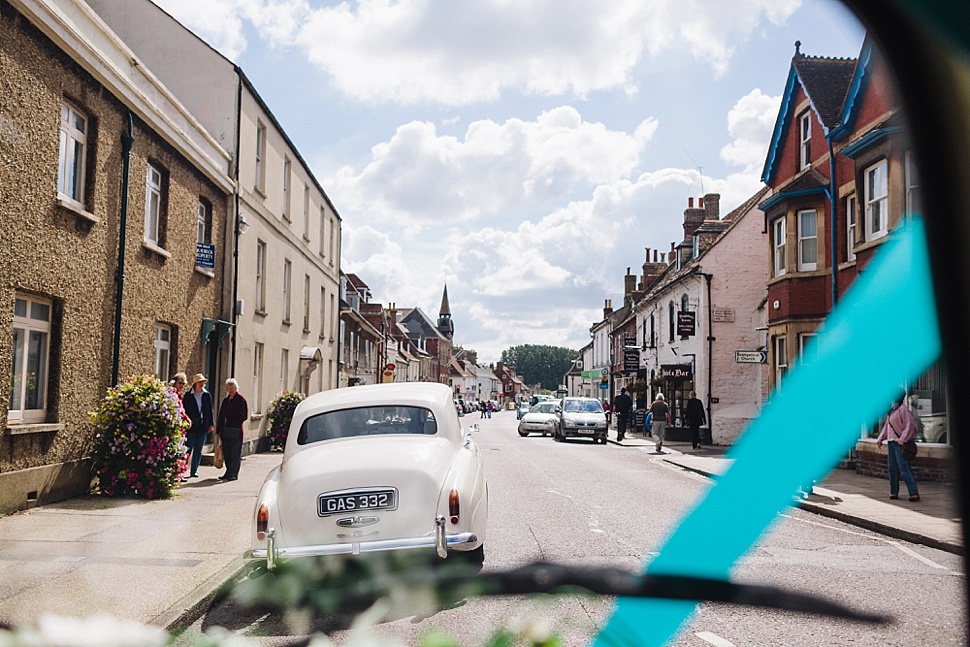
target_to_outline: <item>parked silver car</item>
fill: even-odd
[[[518,431],[519,435],[524,437],[532,433],[538,433],[544,436],[554,434],[558,423],[558,414],[559,400],[550,400],[537,403],[525,414],[521,418],[518,425]]]
[[[562,400],[560,405],[557,409],[557,425],[554,434],[554,439],[559,442],[568,437],[586,437],[606,445],[607,438],[607,423],[605,413],[599,400],[594,398],[574,397],[567,397]]]

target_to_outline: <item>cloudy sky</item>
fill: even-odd
[[[358,274],[372,289],[376,301],[420,308],[435,318],[446,283],[458,344],[477,350],[482,361],[497,361],[504,349],[519,344],[545,344],[579,349],[590,341],[589,327],[601,318],[605,298],[621,304],[625,270],[638,273],[648,247],[665,251],[682,237],[682,217],[688,198],[719,192],[722,216],[758,191],[764,158],[797,39],[806,55],[856,57],[864,35],[855,19],[832,0],[611,0],[605,3],[570,0],[352,0],[338,4],[319,0],[155,0],[159,5],[245,70],[334,202],[343,222],[343,270]]]

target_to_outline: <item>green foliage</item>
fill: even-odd
[[[283,391],[274,398],[269,407],[268,416],[270,446],[275,449],[282,449],[285,444],[293,414],[298,404],[306,397],[304,394],[287,391]]]
[[[502,361],[506,364],[511,364],[515,366],[517,375],[528,385],[540,384],[543,389],[556,390],[563,381],[563,377],[570,368],[579,355],[578,351],[566,348],[542,345],[523,345],[510,348],[502,352]]]
[[[116,387],[109,389],[98,410],[90,414],[96,429],[93,457],[98,476],[100,493],[109,496],[135,496],[152,499],[169,497],[186,467],[182,447],[184,435],[189,426],[183,415],[178,395],[170,386],[153,376],[143,375],[130,377]]]

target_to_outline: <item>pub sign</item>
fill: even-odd
[[[695,318],[696,312],[692,311],[678,311],[677,316],[677,335],[681,337],[695,336]]]

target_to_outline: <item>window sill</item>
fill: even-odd
[[[194,269],[197,273],[201,274],[209,278],[215,278],[215,274],[214,271],[208,268],[201,267],[197,265]]]
[[[5,428],[5,434],[10,436],[63,431],[66,426],[62,423],[26,423],[22,424],[8,424]]]
[[[143,248],[148,250],[161,256],[166,259],[171,259],[172,253],[166,250],[147,240],[143,239],[142,244]]]
[[[85,210],[82,204],[77,202],[63,194],[57,193],[56,203],[61,207],[88,221],[96,224],[101,222],[100,218]]]
[[[286,326],[290,326],[292,322],[291,321],[290,319],[283,319],[282,322],[282,324]]]
[[[268,314],[266,310],[262,309],[258,309],[253,313],[256,315],[264,317]]]
[[[250,416],[249,420],[252,421],[256,421],[260,420],[264,417],[264,413],[254,413]]]
[[[263,188],[259,186],[254,186],[253,191],[253,193],[261,198],[265,199],[266,198],[266,194],[264,192]]]

